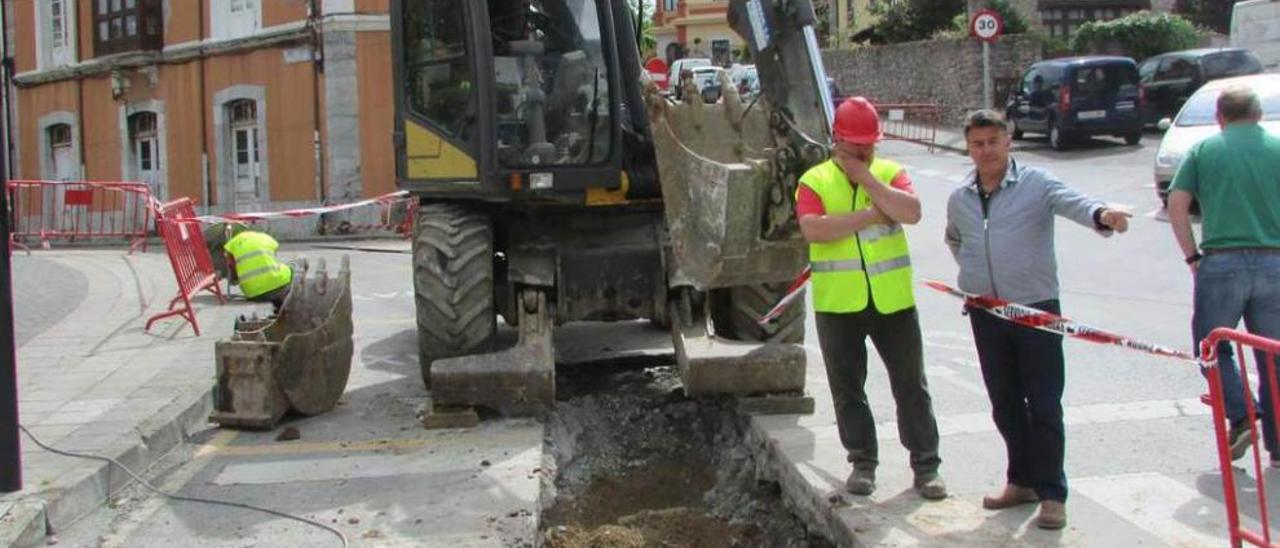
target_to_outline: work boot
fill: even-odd
[[[945,483],[937,473],[925,474],[917,475],[914,481],[914,488],[921,497],[931,500],[939,500],[947,498],[947,489]]]
[[[1036,524],[1040,529],[1055,530],[1065,527],[1067,521],[1064,502],[1046,500],[1041,502],[1039,512],[1036,518]]]
[[[874,471],[870,470],[861,470],[854,468],[846,481],[846,489],[850,494],[865,496],[869,495],[875,490],[875,484]]]
[[[1237,460],[1243,457],[1253,443],[1249,421],[1248,423],[1247,419],[1238,422],[1231,427],[1228,436],[1229,449],[1232,460]]]
[[[1007,508],[1018,505],[1035,502],[1039,500],[1035,492],[1030,488],[1011,484],[1007,484],[1004,489],[999,495],[991,496],[985,496],[982,502],[983,508],[990,510],[995,510]]]

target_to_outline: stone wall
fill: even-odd
[[[845,50],[825,50],[822,56],[829,75],[836,80],[842,94],[867,96],[877,102],[898,103],[935,103],[942,107],[944,125],[960,126],[966,113],[982,106],[983,95],[981,42],[967,38],[934,40]],[[996,107],[1002,106],[1009,90],[1029,65],[1041,59],[1039,39],[1031,36],[1021,35],[1002,38],[991,47],[991,71],[995,87],[992,99]]]

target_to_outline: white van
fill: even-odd
[[[1243,0],[1234,5],[1231,26],[1230,42],[1233,47],[1247,48],[1255,54],[1261,62],[1265,72],[1280,72],[1280,0]]]

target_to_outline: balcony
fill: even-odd
[[[98,57],[113,54],[149,50],[160,50],[164,46],[162,0],[93,0],[94,15],[94,53]]]

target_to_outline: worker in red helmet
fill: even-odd
[[[878,464],[876,427],[866,396],[867,356],[866,339],[870,337],[886,366],[896,404],[900,440],[909,451],[915,490],[926,499],[943,499],[948,493],[940,475],[939,436],[924,369],[922,337],[913,294],[911,263],[903,224],[915,224],[921,219],[921,206],[905,170],[898,164],[876,156],[876,145],[882,138],[879,114],[866,98],[852,96],[836,108],[831,158],[803,174],[797,193],[797,216],[803,235],[810,244],[811,288],[819,338],[835,410],[839,435],[853,469],[845,484],[852,494],[869,495],[875,488],[875,470]]]

